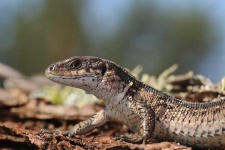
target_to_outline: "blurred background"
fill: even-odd
[[[210,79],[214,82],[218,82],[225,74],[225,1],[212,1],[194,0],[186,1],[170,0],[166,3],[162,0],[154,0],[150,1],[146,0],[137,1],[133,0],[116,0],[110,1],[98,0],[68,1],[56,0],[2,0],[0,3],[0,62],[7,64],[19,70],[26,75],[30,75],[38,73],[44,73],[45,68],[51,63],[75,55],[90,55],[109,59],[125,67],[132,69],[139,64],[144,67],[143,72],[153,75],[157,75],[167,68],[174,64],[179,64],[179,69],[178,73],[183,73],[192,70],[197,74],[202,74]]]

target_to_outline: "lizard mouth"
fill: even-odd
[[[61,77],[57,75],[52,73],[51,69],[50,68],[49,66],[48,68],[46,68],[45,72],[45,76],[49,79],[53,81],[54,78],[59,78]]]
[[[75,79],[79,77],[77,76],[73,76],[70,71],[66,70],[66,68],[62,68],[61,66],[61,68],[56,64],[52,64],[48,66],[45,71],[45,76],[49,79],[53,81],[64,80]]]

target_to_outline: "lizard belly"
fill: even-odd
[[[142,122],[140,117],[136,114],[130,109],[131,105],[131,104],[127,98],[125,97],[124,99],[120,100],[117,101],[117,100],[109,102],[106,106],[107,112],[107,114],[112,120],[117,121],[125,125],[130,129],[135,132],[139,132],[140,131],[141,123]]]

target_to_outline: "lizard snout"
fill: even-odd
[[[59,69],[57,66],[59,65],[56,64],[52,64],[50,65],[46,68],[45,73],[46,76],[53,75],[57,73]]]

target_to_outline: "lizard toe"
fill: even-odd
[[[137,144],[141,144],[142,143],[144,138],[142,136],[130,135],[122,135],[118,137],[113,138],[116,140],[119,140],[124,141],[130,143]]]
[[[59,130],[51,130],[45,129],[41,129],[38,134],[38,135],[45,134],[53,134],[60,135],[61,133],[61,131]]]

